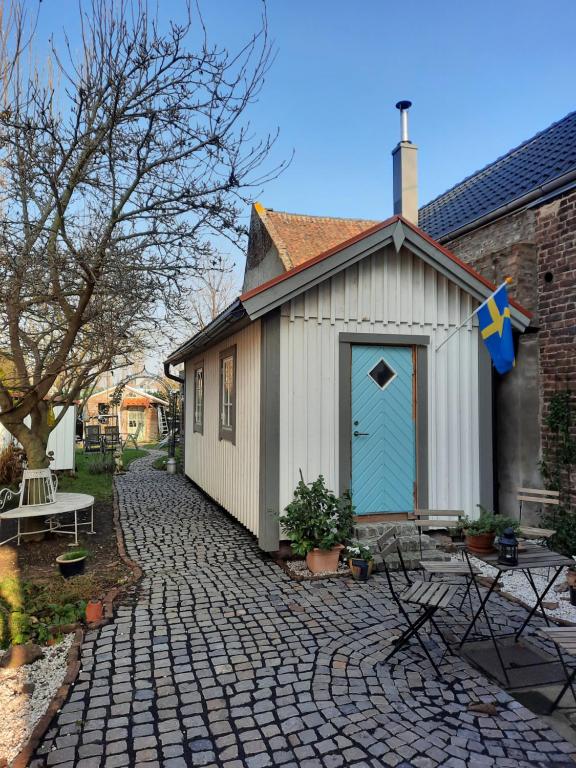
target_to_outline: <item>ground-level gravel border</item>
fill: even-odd
[[[51,700],[44,714],[38,719],[27,740],[16,755],[10,760],[10,755],[6,756],[10,768],[26,768],[36,749],[42,741],[53,719],[67,699],[71,688],[76,680],[80,669],[80,658],[81,648],[84,632],[82,628],[77,627],[67,655],[65,672],[61,683]],[[132,587],[143,577],[143,572],[139,565],[128,556],[120,523],[117,492],[114,485],[113,494],[113,518],[119,555],[132,572],[131,582],[121,588],[113,588],[103,597],[104,611],[104,620],[96,624],[90,624],[89,629],[108,623],[113,619],[114,611],[114,602],[128,587]],[[0,755],[0,766],[2,762],[2,755]]]

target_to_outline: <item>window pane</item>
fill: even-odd
[[[386,363],[382,358],[373,369],[369,373],[370,376],[381,389],[384,389],[389,382],[397,375]]]
[[[233,357],[230,356],[222,359],[222,383],[221,381],[222,391],[221,400],[222,404],[221,423],[223,428],[232,429],[232,401],[234,378],[234,372]]]

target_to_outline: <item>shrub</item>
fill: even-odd
[[[547,512],[541,516],[541,523],[544,527],[555,530],[555,534],[547,540],[546,544],[551,549],[566,556],[571,557],[576,554],[576,515],[564,508],[560,508],[559,510],[553,513]]]
[[[23,450],[11,443],[0,452],[0,485],[14,485],[20,482],[22,478],[23,464],[25,454]]]
[[[89,474],[97,475],[102,474],[114,474],[116,467],[114,456],[109,454],[104,454],[96,457],[87,462],[87,469]]]
[[[354,509],[350,495],[346,493],[338,498],[327,488],[322,474],[312,483],[306,485],[301,474],[301,478],[294,492],[294,499],[285,509],[286,514],[281,519],[282,526],[292,543],[293,551],[299,555],[304,555],[316,548],[327,550],[348,540],[352,534]]]

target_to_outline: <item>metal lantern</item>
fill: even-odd
[[[509,527],[504,529],[498,540],[499,551],[498,558],[498,563],[509,566],[514,566],[518,564],[518,541],[513,527]]]

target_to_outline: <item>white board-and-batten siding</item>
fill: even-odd
[[[185,468],[186,475],[253,533],[258,535],[259,512],[260,418],[261,334],[260,320],[255,322],[194,358],[185,362],[186,390]],[[220,352],[236,345],[236,415],[235,444],[219,438],[219,420]],[[204,411],[203,434],[193,431],[194,405],[194,371],[201,362],[204,366]]]
[[[449,332],[473,311],[475,304],[469,295],[405,248],[398,253],[391,246],[375,253],[285,304],[281,310],[280,350],[280,510],[290,502],[301,470],[306,481],[312,481],[322,472],[332,490],[339,491],[339,333],[349,333],[429,336],[427,390],[428,424],[428,508],[445,509],[459,508],[476,517],[479,492],[478,332],[469,322],[437,353],[435,348]]]

